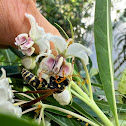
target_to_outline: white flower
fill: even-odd
[[[57,74],[59,76],[63,77],[63,72],[65,76],[70,75],[71,71],[72,71],[72,67],[71,63],[68,63],[64,57],[59,55],[57,56],[55,56],[52,54],[42,60],[39,67],[38,72],[38,73],[42,71],[40,70],[45,71],[43,75],[42,73],[42,78],[44,78],[45,74],[50,75],[52,76]]]
[[[39,26],[34,17],[30,14],[25,13],[26,19],[27,17],[30,23],[31,27],[31,28],[29,32],[29,36],[28,38],[28,34],[24,33],[17,36],[15,39],[16,40],[15,45],[17,45],[18,46],[20,51],[22,51],[22,53],[28,56],[31,56],[33,53],[35,49],[35,48],[31,46],[35,43],[39,46],[40,51],[40,55],[39,53],[38,57],[36,57],[36,61],[38,61],[39,57],[44,56],[48,56],[51,52],[50,48],[50,44],[48,40],[46,39],[45,39],[48,34],[49,37],[50,33],[46,34],[43,28]]]
[[[42,27],[38,26],[38,24],[33,16],[30,14],[25,13],[25,15],[28,19],[30,23],[31,27],[30,32],[29,30],[29,35],[36,44],[38,45],[40,50],[40,55],[36,58],[39,58],[41,56],[46,56],[50,54],[51,52],[50,48],[50,44],[48,40],[46,38],[47,34],[49,37],[50,33],[46,34],[48,33],[45,33],[44,29]]]
[[[23,66],[27,69],[31,69],[31,70],[35,68],[36,65],[35,58],[31,57],[24,57],[21,61]]]
[[[6,73],[4,69],[2,67],[1,72],[2,70],[2,75],[0,79],[0,112],[3,113],[7,113],[15,115],[19,117],[21,116],[22,111],[20,107],[16,106],[13,105],[14,99],[13,101],[13,96],[14,96],[11,90],[11,85],[10,87],[9,82],[7,78],[6,77]]]
[[[78,43],[73,43],[69,45],[64,38],[59,36],[50,35],[48,36],[47,34],[47,39],[50,41],[54,42],[56,49],[58,52],[58,54],[62,55],[66,58],[70,58],[74,56],[79,58],[83,60],[86,65],[90,62],[89,61],[88,56],[91,55],[92,52],[90,51],[91,50],[82,45]]]
[[[0,103],[0,112],[6,114],[4,113],[16,115],[17,117],[21,117],[22,113],[22,111],[20,107],[18,106],[14,106],[10,101],[6,101],[2,103]]]
[[[11,85],[10,87],[9,82],[7,78],[6,77],[6,73],[4,69],[3,68],[1,69],[3,73],[0,79],[0,103],[2,103],[6,101],[14,102],[13,101],[13,93],[11,91]]]
[[[58,101],[60,105],[68,105],[70,103],[71,99],[71,94],[67,88],[67,86],[64,91],[60,93],[53,94],[53,97]]]
[[[28,34],[24,33],[19,35],[14,39],[16,40],[15,45],[17,45],[19,49],[24,55],[31,56],[34,52],[35,48],[33,47],[32,47],[34,43],[30,37],[28,37]]]
[[[63,78],[64,74],[66,76],[71,74],[72,69],[72,65],[65,60],[68,58],[72,58],[74,56],[79,58],[82,59],[86,66],[89,62],[88,55],[90,55],[92,53],[89,49],[78,43],[74,43],[69,45],[69,42],[71,41],[66,42],[65,39],[59,36],[50,35],[48,36],[47,34],[46,38],[51,41],[54,42],[56,50],[57,50],[58,55],[55,57],[54,55],[50,55],[42,60],[41,64],[40,62],[39,70],[40,72],[40,69],[47,72],[44,73],[50,75],[55,75],[62,76]]]

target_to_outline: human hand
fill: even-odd
[[[28,20],[25,16],[25,12],[26,13],[32,14],[35,18],[39,25],[45,29],[45,32],[47,32],[51,33],[55,35],[60,35],[59,31],[45,19],[37,9],[36,6],[36,0],[0,0],[0,47],[2,48],[6,48],[4,47],[10,46],[15,47],[14,43],[15,41],[16,36],[22,33],[29,33],[30,28],[30,24]],[[51,47],[52,50],[54,47],[53,43],[50,43]],[[39,48],[35,45],[34,44],[35,48]],[[38,49],[36,49],[37,51],[38,54]]]

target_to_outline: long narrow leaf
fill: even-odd
[[[18,118],[11,116],[13,115],[8,115],[0,114],[0,125],[3,126],[41,126],[39,125],[38,124],[31,121],[30,119],[26,121],[25,119]]]
[[[109,104],[112,112],[114,116],[116,121],[116,125],[118,125],[118,122],[117,111],[115,98],[114,83],[113,65],[112,58],[112,41],[113,43],[112,36],[112,29],[110,15],[111,4],[111,0],[96,0],[95,20],[94,27],[95,42],[97,57],[98,64],[100,77],[103,84],[104,90]]]
[[[49,113],[45,111],[44,114],[55,122],[61,126],[84,126],[84,122],[80,121],[79,121],[75,118],[71,117],[73,118],[63,117],[65,116],[59,116],[55,114]]]

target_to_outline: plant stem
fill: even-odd
[[[60,28],[66,37],[68,40],[69,38],[68,36],[61,26],[56,23],[53,24],[55,24]]]
[[[22,93],[17,93],[28,98],[31,100],[34,100],[34,98],[26,94]]]
[[[39,117],[38,124],[40,124],[42,118],[42,122],[44,126],[45,126],[44,114],[44,110],[45,108],[43,103],[42,106]]]
[[[44,113],[44,109],[46,108],[42,108],[42,122],[44,126],[45,126],[45,122]]]
[[[87,88],[84,84],[83,87],[87,95],[89,95],[89,93]],[[78,76],[76,76],[76,78],[78,82],[82,82],[82,79]],[[78,75],[78,74],[76,70],[73,70],[73,75]]]
[[[13,104],[14,106],[18,106],[28,102],[29,101],[20,101],[22,102],[18,102]]]
[[[99,117],[106,126],[113,126],[113,124],[111,122],[106,116],[99,108],[96,104],[93,99],[89,99],[91,100],[88,102],[86,101],[84,97],[75,92],[76,91],[71,90],[71,92],[81,100],[87,104],[88,106],[92,108],[92,109]]]
[[[90,105],[90,106],[92,109],[99,117],[106,126],[114,126],[112,123],[100,109],[94,101],[93,99]]]
[[[91,121],[84,117],[80,115],[65,109],[58,107],[50,105],[44,104],[45,108],[47,108],[57,110],[65,113],[73,116],[82,120],[83,121],[84,121],[90,124],[90,125],[97,126],[99,126],[97,124]]]
[[[86,77],[88,81],[89,90],[90,98],[93,99],[92,89],[91,84],[90,77],[86,66],[83,60],[81,60],[82,63],[84,67],[86,75]]]
[[[71,81],[71,85],[73,89],[77,91],[81,96],[85,98],[85,101],[86,99],[88,103],[90,101],[90,99],[86,93],[84,92],[83,91],[74,81]]]
[[[38,108],[37,107],[33,107],[33,108],[28,109],[22,112],[22,115],[29,112],[34,110]]]
[[[80,95],[78,93],[71,89],[71,92],[77,97],[88,105],[90,104],[90,100],[87,100]]]

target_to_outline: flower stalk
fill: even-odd
[[[88,84],[89,90],[90,98],[93,99],[92,89],[91,84],[90,77],[86,66],[83,60],[81,60],[82,63],[85,70],[87,81],[88,79]]]
[[[90,107],[92,108],[92,109],[99,117],[106,126],[113,126],[113,124],[111,122],[106,116],[100,109],[96,104],[93,99],[92,99],[85,95],[85,94],[79,86],[77,85],[72,81],[71,84],[72,82],[72,86],[74,90],[71,89],[71,92],[77,97],[84,102]],[[73,91],[75,90],[78,92]]]
[[[38,124],[40,124],[42,118],[42,122],[44,126],[45,126],[44,113],[45,105],[43,103],[42,106],[39,117]]]
[[[84,90],[87,95],[89,95],[89,92],[86,86],[84,85],[82,85]],[[77,82],[81,82],[82,84],[83,80],[78,76],[76,76]],[[73,75],[78,75],[77,71],[75,70],[73,70]]]
[[[75,117],[90,124],[90,125],[97,126],[99,126],[97,124],[84,117],[80,115],[65,109],[58,107],[52,105],[44,104],[45,108],[53,109],[59,111],[63,112],[70,115]]]
[[[34,110],[38,108],[37,107],[33,107],[33,108],[28,109],[22,112],[22,115],[29,112]]]

